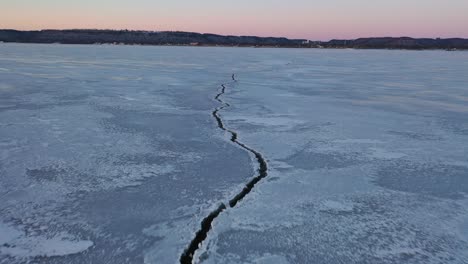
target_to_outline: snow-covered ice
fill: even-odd
[[[172,47],[87,46],[2,44],[0,53],[0,263],[176,263],[200,227],[201,221],[221,203],[233,198],[256,173],[257,161],[246,150],[230,142],[230,135],[219,129],[211,111],[221,105],[214,98],[223,82],[227,86],[221,100],[230,104],[218,113],[226,127],[238,133],[239,140],[262,154],[268,163],[268,177],[260,181],[248,195],[233,208],[228,208],[217,217],[207,238],[195,255],[196,262],[208,263],[468,263],[468,53],[464,52],[219,48]],[[232,72],[236,74],[237,82],[230,82]]]
[[[60,256],[79,253],[86,250],[94,244],[90,241],[76,241],[70,240],[69,235],[65,233],[62,233],[54,237],[49,238],[41,237],[42,236],[27,235],[10,226],[0,223],[0,234],[2,235],[0,238],[0,255],[8,256],[27,259],[31,257],[47,257]],[[46,225],[39,228],[46,229]]]
[[[146,259],[152,264],[152,256],[157,256],[166,263],[176,263],[203,219],[212,209],[213,205],[231,198],[233,187],[238,187],[253,175],[252,158],[244,151],[230,144],[225,135],[218,131],[210,113],[217,105],[212,96],[231,69],[220,69],[222,49],[201,53],[197,50],[178,48],[148,47],[77,46],[5,44],[0,47],[0,67],[9,70],[0,72],[0,195],[0,222],[4,227],[0,233],[0,263],[21,263],[29,261],[48,263],[141,263]],[[14,236],[5,236],[3,231],[13,228],[18,233]]]
[[[239,82],[227,88],[226,100],[233,106],[222,113],[227,126],[239,133],[241,141],[260,152],[268,159],[270,166],[268,180],[257,186],[251,194],[235,208],[219,217],[203,249],[198,252],[198,259],[205,263],[255,263],[269,253],[282,258],[272,259],[270,263],[468,263],[468,239],[466,235],[468,214],[468,102],[464,99],[468,93],[468,53],[459,53],[455,55],[442,52],[372,51],[295,51],[275,53],[276,60],[284,59],[284,63],[264,70],[265,64],[245,70],[240,69]]]

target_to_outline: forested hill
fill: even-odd
[[[188,32],[168,31],[139,31],[117,30],[52,30],[32,31],[0,30],[0,42],[36,43],[88,44],[115,44],[138,45],[185,45],[208,46],[245,46],[268,47],[292,47],[315,48],[346,48],[369,49],[414,49],[418,50],[425,49],[468,50],[468,39],[456,38],[445,39],[413,38],[405,37],[393,38],[389,37],[377,38],[361,38],[353,40],[332,40],[327,42],[315,41],[310,41],[303,39],[292,39],[273,37],[241,36],[225,36],[213,34],[205,34]]]
[[[204,45],[208,46],[212,45],[233,46],[269,46],[292,47],[300,47],[305,40],[298,40],[282,38],[247,36],[224,36],[213,34],[206,34],[186,32],[166,31],[156,32],[148,31],[106,30],[53,30],[31,31],[0,30],[0,41],[7,42],[36,43],[51,43],[74,44],[102,44],[106,43],[117,44],[163,45]]]
[[[398,38],[384,37],[382,38],[361,38],[354,40],[333,40],[321,44],[325,47],[332,48],[347,48],[370,49],[450,49],[461,49],[468,50],[468,39],[456,38],[442,39],[418,38],[402,37]]]

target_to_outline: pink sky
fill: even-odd
[[[445,37],[461,37],[468,38],[468,0],[463,0],[414,0],[410,1],[396,0],[391,1],[381,0],[331,0],[320,2],[301,0],[280,1],[276,0],[255,0],[219,1],[211,0],[189,1],[161,0],[157,1],[143,0],[61,0],[10,0],[3,0],[0,4],[0,28],[10,28],[24,30],[78,28],[155,30],[177,30],[210,33],[241,35],[280,36],[318,40],[326,40],[334,38],[350,38],[380,36]]]

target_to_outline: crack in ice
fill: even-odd
[[[268,166],[266,161],[262,154],[238,140],[238,133],[225,127],[222,119],[218,112],[231,105],[219,98],[226,93],[226,84],[222,84],[220,92],[214,98],[223,105],[213,110],[212,115],[217,123],[218,127],[222,130],[231,134],[231,141],[250,153],[254,155],[259,165],[258,170],[258,175],[251,179],[245,186],[242,191],[229,201],[229,206],[232,208],[236,206],[244,197],[252,191],[256,184],[268,175]],[[200,229],[196,233],[195,237],[191,242],[180,258],[180,264],[191,264],[193,261],[193,257],[195,253],[199,248],[201,243],[207,238],[208,233],[211,229],[213,222],[227,207],[223,202],[212,212],[202,220]],[[232,81],[237,82],[234,74],[232,74]]]

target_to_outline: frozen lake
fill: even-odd
[[[468,52],[420,51],[214,48],[0,44],[0,263],[178,263],[208,216],[213,215],[212,228],[196,251],[193,260],[199,263],[468,263]],[[263,159],[267,164],[266,174],[258,172]],[[211,214],[225,207],[218,215]]]

